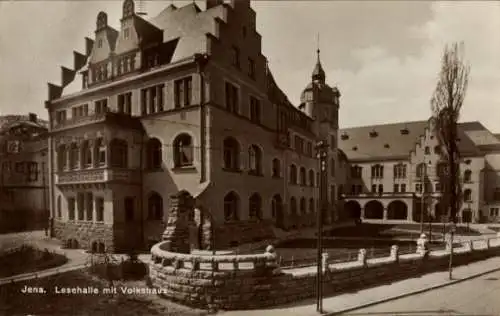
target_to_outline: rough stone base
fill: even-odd
[[[115,252],[115,240],[112,225],[107,225],[102,223],[82,222],[63,222],[54,220],[54,229],[55,237],[63,242],[63,244],[66,244],[68,240],[76,240],[78,243],[78,247],[87,250],[91,250],[92,242],[103,242],[105,245],[105,252]]]

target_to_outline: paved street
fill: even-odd
[[[495,316],[500,315],[500,272],[495,272],[477,278],[409,297],[396,300],[343,314],[342,315],[360,316],[375,315],[411,315],[415,316],[426,315],[456,315]]]

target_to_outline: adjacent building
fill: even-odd
[[[49,84],[47,107],[50,124],[49,152],[51,221],[52,233],[70,246],[98,250],[119,251],[151,244],[159,240],[164,229],[172,194],[185,190],[195,198],[196,210],[191,219],[194,224],[191,244],[202,249],[213,242],[219,248],[263,239],[274,235],[276,229],[296,229],[314,224],[318,207],[319,166],[315,146],[319,140],[329,141],[328,160],[331,206],[323,215],[327,223],[340,219],[340,209],[334,206],[339,192],[335,182],[345,176],[340,169],[346,162],[344,155],[337,150],[339,94],[338,88],[328,86],[319,56],[310,78],[304,78],[305,86],[299,106],[293,106],[274,80],[261,49],[261,37],[255,29],[256,16],[248,0],[223,1],[206,0],[206,10],[202,10],[194,3],[181,7],[170,5],[149,21],[136,14],[133,0],[124,0],[120,29],[111,28],[103,11],[97,15],[94,39],[86,38],[86,53],[74,52],[73,68],[61,67],[61,84]]]
[[[27,115],[8,115],[0,116],[0,232],[8,232],[47,227],[49,215],[48,185],[47,146],[47,122],[38,118],[34,113]]]
[[[433,128],[433,124],[432,120],[350,128],[340,130],[339,148],[345,153],[350,165],[349,185],[345,193],[344,207],[347,213],[365,219],[388,221],[420,221],[421,217],[426,221],[447,221],[448,211],[444,209],[441,199],[447,173],[447,164],[442,158],[443,149],[439,144]],[[500,140],[479,122],[465,122],[459,124],[460,177],[462,190],[461,199],[461,208],[457,215],[460,222],[494,222],[499,220],[500,194]]]

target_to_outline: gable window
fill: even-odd
[[[147,146],[147,165],[148,169],[160,169],[161,167],[163,158],[162,157],[162,145],[160,141],[156,138],[153,138],[148,141]]]
[[[425,163],[421,163],[417,165],[417,169],[416,174],[417,178],[421,178],[425,176],[426,170],[426,165]]]
[[[272,177],[277,178],[279,178],[281,175],[281,164],[279,159],[275,158],[272,162]]]
[[[471,182],[471,177],[472,173],[471,170],[465,170],[464,175],[464,179],[463,181],[467,183],[470,182]]]
[[[231,112],[237,114],[239,113],[239,95],[238,88],[230,83],[226,81],[225,88],[225,93],[226,109]]]
[[[132,111],[131,109],[132,103],[132,93],[131,92],[127,93],[118,95],[118,111],[121,113],[129,114],[130,115]]]
[[[97,44],[98,48],[101,48],[103,43],[102,39],[99,39],[98,42],[98,46]]]
[[[232,63],[234,67],[240,68],[240,52],[238,47],[234,46],[232,48]]]
[[[260,124],[261,122],[261,105],[260,100],[256,99],[256,98],[251,96],[250,99],[250,120],[253,122]]]
[[[184,106],[188,106],[191,105],[192,99],[192,77],[188,77],[183,79],[177,80],[174,83],[174,104],[175,108],[180,108]]]
[[[189,166],[193,165],[193,150],[192,137],[187,134],[178,135],[174,141],[174,161],[175,167],[180,167]]]
[[[255,63],[253,59],[249,58],[248,61],[248,74],[250,78],[255,79]]]
[[[229,170],[236,171],[240,169],[240,146],[238,142],[232,137],[228,137],[223,141],[224,169]]]
[[[255,145],[251,145],[249,149],[249,162],[250,174],[259,175],[263,174],[262,173],[262,169],[261,167],[262,163],[262,152],[260,148],[259,147]]]

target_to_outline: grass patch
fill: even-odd
[[[63,255],[51,252],[47,250],[43,251],[30,246],[24,245],[12,252],[4,254],[0,257],[0,278],[21,274],[34,272],[60,266],[66,263],[69,260]]]
[[[124,316],[135,315],[166,315],[170,316],[179,315],[193,316],[198,315],[206,315],[205,311],[189,309],[152,294],[120,294],[119,286],[137,287],[146,288],[145,281],[112,282],[118,289],[117,294],[102,294],[102,290],[111,284],[83,270],[79,270],[37,280],[24,281],[17,284],[11,284],[0,286],[0,315],[7,315],[114,315]],[[59,288],[94,287],[100,291],[99,295],[87,294],[59,294],[55,292],[55,286]],[[24,286],[40,287],[46,290],[46,294],[23,294],[21,291]]]

